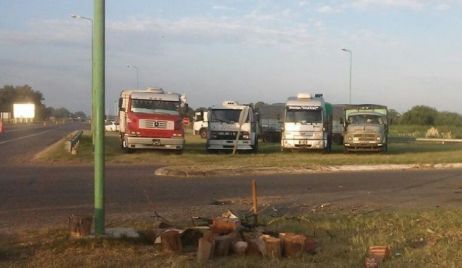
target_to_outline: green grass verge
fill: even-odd
[[[235,156],[228,153],[218,153],[210,154],[205,152],[205,140],[189,134],[186,137],[186,144],[184,153],[180,155],[167,151],[142,150],[128,155],[120,150],[118,134],[113,133],[106,136],[106,161],[110,163],[131,163],[148,164],[152,163],[164,165],[185,166],[206,169],[216,167],[224,168],[243,167],[280,167],[309,168],[324,165],[382,164],[423,164],[454,163],[461,162],[462,144],[401,143],[390,143],[388,153],[343,153],[343,147],[337,145],[333,147],[333,151],[329,154],[318,152],[280,152],[280,145],[276,143],[260,143],[259,153],[255,154],[249,153],[241,153]],[[62,149],[64,145],[58,146],[48,152],[41,154],[38,161],[91,163],[93,159],[92,143],[89,133],[85,132],[81,140],[78,155],[71,155]]]
[[[427,130],[433,126],[417,125],[391,125],[389,134],[392,136],[403,136],[421,138],[425,138],[426,136]],[[434,126],[438,131],[440,135],[439,139],[444,137],[448,138],[455,138],[462,139],[462,127],[458,126]]]
[[[459,267],[461,262],[462,234],[460,227],[462,223],[462,211],[456,210],[435,209],[424,211],[409,210],[391,211],[340,211],[316,212],[294,219],[282,219],[267,226],[267,229],[278,231],[303,233],[315,239],[320,245],[316,255],[305,255],[300,258],[274,260],[257,257],[240,257],[232,256],[213,259],[208,267],[364,267],[364,258],[368,247],[375,245],[387,245],[391,247],[391,258],[379,267]],[[151,226],[152,222],[137,223],[148,229],[138,229],[142,235],[140,239],[89,239],[75,240],[69,239],[67,232],[61,229],[50,229],[14,234],[0,234],[0,266],[11,267],[130,267],[198,267],[192,254],[173,256],[164,254],[152,244],[152,231],[146,226]]]

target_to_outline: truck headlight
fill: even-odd
[[[352,136],[348,136],[347,140],[348,138],[348,141],[352,141],[353,140]]]
[[[379,137],[378,135],[376,138],[377,141],[380,141],[381,139],[380,135]]]
[[[250,139],[250,136],[248,132],[242,132],[242,139],[246,140]]]

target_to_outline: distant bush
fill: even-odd
[[[421,105],[412,107],[409,111],[403,113],[400,119],[400,124],[407,125],[414,125],[437,126],[462,126],[462,115],[458,114],[458,113],[442,111],[442,112],[438,111],[434,108],[426,106]]]

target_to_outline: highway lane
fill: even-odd
[[[268,205],[299,212],[308,212],[323,203],[328,203],[331,208],[348,209],[355,207],[380,208],[413,208],[458,207],[462,206],[461,170],[427,170],[376,172],[326,173],[301,175],[291,175],[224,177],[180,178],[154,176],[155,165],[137,166],[108,165],[106,171],[106,205],[108,218],[121,217],[146,217],[155,209],[164,215],[174,218],[187,218],[191,216],[212,216],[227,209],[244,210],[250,207],[250,183],[253,178],[257,180],[259,199],[262,206]],[[66,217],[72,214],[93,214],[93,170],[91,166],[27,166],[20,169],[16,167],[3,167],[0,183],[0,230],[21,226],[53,224],[64,225]],[[225,206],[210,206],[213,199],[231,200],[234,204]]]
[[[62,138],[69,133],[77,129],[87,129],[89,124],[79,123],[68,123],[70,124],[46,125],[41,124],[32,125],[29,127],[24,127],[6,128],[4,132],[0,134],[0,166],[11,165],[21,165],[30,161],[35,154]]]
[[[403,171],[326,173],[299,175],[249,176],[234,177],[228,176],[189,178],[154,176],[154,170],[159,167],[155,165],[136,165],[108,164],[106,168],[106,203],[108,219],[134,217],[149,217],[154,209],[166,216],[174,219],[185,218],[192,216],[212,216],[217,215],[227,209],[246,210],[250,205],[250,183],[253,178],[257,180],[259,199],[260,204],[303,213],[308,212],[322,204],[327,203],[333,208],[348,209],[355,207],[382,208],[415,208],[460,207],[462,203],[462,182],[461,170],[413,170]],[[67,216],[74,214],[93,214],[93,167],[89,165],[37,164],[29,161],[35,154],[75,129],[88,128],[86,124],[74,123],[69,125],[39,126],[34,128],[11,131],[0,134],[0,230],[8,230],[33,226],[65,225]],[[233,204],[224,206],[213,206],[209,204],[215,199],[231,200]]]

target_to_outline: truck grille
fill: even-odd
[[[174,128],[174,122],[172,121],[159,120],[145,119],[140,119],[139,122],[139,128],[142,129],[158,129],[173,130]]]
[[[367,134],[354,134],[353,136],[353,140],[356,141],[376,141],[376,134],[369,134],[365,133]]]

